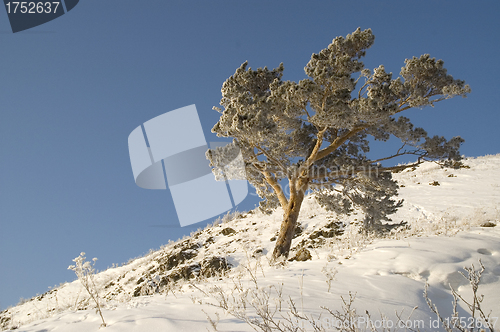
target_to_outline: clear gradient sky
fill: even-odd
[[[11,33],[6,11],[0,8],[0,309],[16,304],[20,297],[29,298],[61,282],[75,280],[75,275],[66,268],[84,250],[88,258],[99,257],[97,268],[102,269],[138,256],[202,227],[212,220],[180,228],[169,191],[144,190],[135,185],[128,155],[127,137],[134,128],[157,115],[191,104],[196,104],[208,142],[221,140],[209,131],[219,118],[212,107],[219,104],[221,84],[247,59],[251,67],[276,67],[283,61],[285,68],[284,79],[297,80],[305,78],[303,68],[312,54],[326,47],[335,36],[348,34],[358,28],[371,28],[377,37],[364,62],[369,69],[384,63],[387,70],[397,74],[407,58],[427,53],[444,60],[450,74],[469,83],[472,89],[470,96],[437,103],[437,107],[411,111],[404,114],[433,134],[464,137],[466,141],[461,150],[466,157],[500,153],[498,104],[500,1],[182,1],[82,0],[71,12],[44,25],[16,34]],[[250,196],[237,209],[252,209],[258,200]]]

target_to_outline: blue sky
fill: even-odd
[[[74,273],[65,269],[82,250],[89,258],[98,257],[97,268],[102,269],[140,255],[204,226],[206,222],[180,228],[169,191],[144,190],[134,184],[126,140],[131,131],[144,122],[168,111],[195,103],[208,141],[221,140],[209,132],[219,117],[212,107],[219,104],[221,84],[247,59],[251,67],[277,67],[281,61],[285,66],[284,79],[299,80],[305,77],[303,68],[312,54],[326,47],[334,37],[347,34],[358,28],[372,28],[377,39],[364,60],[369,69],[384,63],[386,69],[397,74],[407,58],[427,53],[444,60],[450,74],[471,84],[472,92],[467,99],[458,98],[440,103],[434,108],[412,110],[406,114],[431,134],[464,137],[466,141],[461,150],[467,157],[500,153],[498,126],[500,119],[497,106],[499,67],[496,60],[500,50],[498,39],[500,2],[444,1],[401,2],[397,1],[179,1],[83,0],[69,13],[44,25],[16,34],[11,33],[6,11],[0,10],[0,287],[0,309],[16,304],[20,297],[29,298],[61,282],[75,280]],[[252,209],[258,200],[249,196],[237,209]],[[382,153],[387,149],[380,147],[374,151]]]

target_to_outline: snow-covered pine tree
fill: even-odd
[[[270,211],[280,205],[285,212],[273,254],[274,259],[288,256],[301,205],[307,190],[316,191],[319,204],[342,214],[352,210],[353,205],[361,207],[365,213],[364,227],[375,229],[402,204],[394,199],[399,188],[392,178],[390,172],[417,165],[425,160],[456,161],[460,159],[459,148],[464,139],[457,137],[448,140],[440,136],[429,137],[424,129],[415,127],[408,118],[400,115],[405,110],[432,106],[440,101],[457,96],[465,97],[471,88],[462,81],[453,78],[443,66],[443,61],[432,58],[427,54],[406,60],[399,77],[394,79],[391,73],[387,73],[382,65],[372,71],[365,68],[361,59],[374,42],[375,37],[370,29],[362,31],[358,29],[348,36],[335,38],[329,46],[311,57],[304,69],[308,77],[298,82],[282,80],[283,64],[272,70],[266,67],[252,70],[245,61],[222,85],[221,108],[213,107],[222,115],[212,131],[220,137],[233,137],[233,145],[206,152],[215,173],[219,173],[218,166],[233,158],[233,154],[241,151],[245,164],[246,177],[263,200],[260,207],[264,211]],[[376,140],[387,141],[391,135],[401,139],[402,147],[391,155],[373,159],[367,157],[370,136]],[[415,155],[415,162],[404,166],[382,167],[379,163],[403,155]],[[283,182],[288,182],[285,190]]]

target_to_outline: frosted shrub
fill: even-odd
[[[93,258],[93,263],[86,261],[85,252],[81,252],[79,256],[74,259],[75,265],[71,265],[67,268],[74,271],[83,286],[89,294],[91,299],[95,302],[96,306],[96,311],[100,316],[102,320],[101,327],[107,327],[102,314],[100,302],[100,298],[98,292],[95,282],[95,270],[94,266],[97,258]]]
[[[218,217],[213,223],[214,226],[222,224],[225,224],[241,216],[241,213],[235,210],[233,211],[229,210],[226,214],[221,217]]]
[[[457,331],[464,332],[480,332],[487,331],[494,332],[494,326],[498,318],[494,317],[491,317],[491,311],[487,315],[481,305],[484,299],[484,295],[478,295],[477,291],[480,283],[482,275],[485,270],[483,263],[479,259],[480,268],[476,271],[473,263],[470,268],[468,267],[464,267],[466,274],[460,271],[459,273],[468,281],[472,291],[472,299],[467,300],[463,297],[450,285],[451,290],[453,297],[453,312],[451,317],[442,317],[437,306],[432,302],[428,295],[428,285],[427,283],[424,292],[424,297],[429,307],[436,315],[442,324],[444,329],[448,332],[453,332]],[[460,317],[457,309],[459,300],[465,304],[471,315],[469,318]]]

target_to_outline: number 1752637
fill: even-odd
[[[59,8],[60,2],[6,2],[6,6],[8,14],[14,13],[14,14],[18,13],[25,14],[41,14],[46,13],[44,14],[56,13]]]

